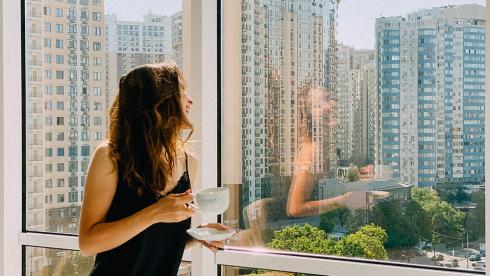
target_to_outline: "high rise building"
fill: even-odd
[[[448,6],[421,10],[404,16],[376,18],[376,31],[377,66],[379,89],[379,127],[377,143],[377,167],[382,174],[416,186],[430,186],[440,182],[478,183],[484,180],[484,159],[485,41],[485,7],[474,5]]]
[[[26,43],[25,47],[26,73],[26,186],[27,211],[26,224],[28,230],[70,233],[77,233],[80,208],[83,197],[83,189],[90,156],[96,147],[106,136],[105,115],[105,95],[104,8],[103,1],[74,0],[60,1],[26,1]],[[29,249],[28,253],[33,275],[40,272],[45,256],[41,250]]]
[[[339,155],[341,165],[347,166],[351,163],[358,165],[363,165],[371,160],[369,154],[370,144],[374,143],[374,124],[372,123],[374,114],[372,110],[376,107],[369,104],[375,94],[376,80],[373,76],[374,68],[374,51],[370,50],[356,50],[353,48],[339,44],[338,49],[337,74],[337,83],[335,91],[338,105],[337,114],[337,151]]]
[[[69,1],[63,2],[41,1],[28,1],[26,6],[27,10],[27,28],[28,42],[26,46],[27,76],[26,80],[27,94],[27,128],[26,132],[28,143],[27,177],[28,199],[28,228],[34,230],[73,233],[78,231],[79,206],[83,197],[83,186],[91,152],[105,136],[106,129],[103,122],[105,118],[105,78],[103,1]]]
[[[121,77],[136,67],[145,64],[162,62],[166,60],[174,60],[182,62],[181,54],[182,46],[182,31],[177,29],[178,27],[182,28],[182,23],[179,24],[178,14],[172,17],[150,13],[143,16],[143,21],[126,21],[117,19],[117,15],[111,14],[106,14],[105,22],[106,38],[106,46],[107,94],[110,95],[107,104],[112,103],[113,95],[117,90],[117,86]],[[180,55],[175,58],[174,53],[177,53],[180,48]],[[172,34],[176,34],[175,43],[173,41]],[[180,45],[178,42],[180,36]]]
[[[172,24],[172,48],[173,52],[172,53],[176,63],[177,63],[183,71],[183,29],[182,12],[180,11],[171,16]]]
[[[242,93],[243,183],[241,197],[241,206],[245,206],[262,198],[275,197],[281,205],[286,203],[290,183],[295,169],[295,161],[303,143],[315,143],[318,149],[313,153],[312,172],[317,175],[324,175],[330,172],[335,164],[334,128],[328,123],[332,113],[324,113],[320,105],[333,96],[335,66],[334,66],[336,46],[335,34],[337,18],[337,1],[315,1],[311,0],[295,1],[260,0],[243,0],[242,6]],[[271,206],[272,213],[284,213],[284,206]]]

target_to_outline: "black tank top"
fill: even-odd
[[[132,276],[147,275],[172,276],[177,274],[186,244],[190,237],[185,231],[190,228],[191,222],[191,218],[175,223],[160,223],[154,224],[123,244],[113,249],[97,254],[95,261],[94,267],[90,274],[91,276],[108,275],[128,275]],[[134,190],[128,186],[124,180],[120,171],[118,171],[118,182],[116,192],[107,215],[107,222],[119,220],[129,216],[143,209],[156,202],[160,197],[145,191],[142,196],[138,196]],[[179,180],[176,186],[170,193],[182,193],[191,188],[188,169],[187,153],[185,156],[186,170]]]

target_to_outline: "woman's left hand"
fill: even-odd
[[[224,246],[224,240],[216,241],[197,240],[200,244],[206,247],[212,251],[214,253],[218,252],[218,248],[223,248]],[[208,223],[206,224],[202,224],[197,227],[200,228],[205,228],[203,227],[214,228],[220,230],[229,230],[230,228],[218,223]]]

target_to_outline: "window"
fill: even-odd
[[[50,70],[45,70],[44,78],[47,79],[52,79],[52,71]]]
[[[56,79],[63,79],[64,77],[64,72],[62,71],[56,71]]]
[[[44,41],[44,47],[49,48],[51,48],[51,39],[45,38]]]
[[[59,17],[63,17],[63,9],[59,8],[56,8],[56,16]]]
[[[102,117],[94,117],[94,125],[102,125]]]
[[[99,27],[93,27],[92,32],[94,36],[101,36],[101,28]]]
[[[48,188],[52,188],[52,179],[46,179],[45,183],[45,187]]]
[[[101,87],[94,87],[93,92],[93,96],[100,96],[102,95],[101,91]]]
[[[51,126],[53,124],[52,119],[52,117],[51,116],[47,116],[46,118],[45,116],[45,125],[47,126]]]
[[[50,16],[51,14],[51,8],[49,7],[45,7],[43,8],[44,12],[44,15]]]
[[[64,194],[57,194],[57,203],[63,203],[64,201]]]
[[[69,202],[77,202],[78,200],[78,192],[69,192]]]
[[[410,15],[400,13],[388,18],[372,14],[373,25],[368,28],[375,35],[369,42],[358,37],[362,32],[342,24],[341,17],[356,21],[356,14],[346,10],[336,1],[309,1],[316,16],[302,3],[289,3],[287,8],[278,8],[268,5],[261,6],[266,17],[256,11],[256,6],[243,2],[233,8],[241,9],[240,28],[223,34],[223,52],[232,51],[238,54],[223,55],[223,90],[234,89],[242,91],[235,96],[222,94],[222,120],[221,155],[221,181],[234,191],[232,205],[239,210],[224,214],[224,222],[238,226],[244,235],[251,234],[250,240],[236,240],[236,247],[265,247],[271,250],[317,252],[314,248],[304,249],[306,239],[315,244],[325,243],[323,255],[349,256],[398,262],[402,259],[391,254],[408,248],[426,260],[430,260],[432,249],[445,257],[446,261],[428,261],[429,265],[451,266],[450,260],[458,257],[444,254],[445,250],[462,251],[461,240],[478,228],[471,240],[485,239],[484,228],[472,226],[465,219],[477,217],[475,212],[461,206],[453,197],[459,193],[468,202],[483,206],[481,188],[485,178],[477,169],[484,169],[481,162],[460,157],[460,142],[473,149],[482,163],[485,155],[476,153],[483,147],[465,139],[463,135],[476,132],[483,135],[482,120],[465,117],[483,104],[483,98],[464,101],[466,89],[483,91],[483,83],[463,83],[480,77],[464,75],[466,64],[481,64],[470,68],[484,67],[483,61],[461,55],[458,61],[453,60],[453,46],[444,46],[449,39],[462,47],[481,48],[468,34],[461,36],[446,30],[462,27],[454,22],[437,23],[438,13],[447,15],[447,7],[410,11]],[[380,254],[349,254],[349,239],[371,233],[364,238],[371,239],[378,230],[385,237],[370,244],[379,244]],[[443,205],[455,216],[417,228],[412,211],[425,218],[442,213]],[[236,42],[233,32],[240,32],[240,46],[234,47],[229,43]],[[444,227],[450,219],[459,230],[453,232]],[[267,62],[261,63],[256,58],[259,53],[267,53]],[[447,111],[435,112],[439,105],[455,107]],[[480,124],[472,130],[451,126],[455,124],[471,126]],[[442,208],[437,210],[427,208],[428,201]],[[424,263],[417,258],[408,257],[411,263]],[[446,75],[445,68],[461,68]],[[381,11],[383,7],[373,4],[370,8]],[[445,84],[453,85],[447,92],[442,90]],[[321,239],[314,242],[314,231]],[[231,146],[238,137],[242,142]],[[435,21],[433,25],[427,23],[428,18]],[[473,107],[463,106],[471,101]],[[446,250],[435,249],[444,245]],[[482,24],[475,28],[486,29]],[[462,98],[454,99],[456,93]]]
[[[56,94],[59,95],[64,95],[64,86],[56,86]]]
[[[63,24],[56,24],[56,32],[58,33],[62,33],[63,31]]]
[[[44,31],[47,32],[51,32],[51,23],[45,23],[44,26]]]
[[[98,81],[102,80],[101,76],[101,72],[94,72],[93,75],[93,79],[94,81]]]
[[[62,55],[56,55],[56,63],[59,64],[63,64],[64,62],[64,56]]]
[[[64,125],[64,117],[56,117],[57,125]]]
[[[57,163],[57,172],[64,172],[65,168],[64,170],[65,166],[64,168],[64,163]]]
[[[59,178],[58,180],[57,178],[57,186],[58,188],[63,187],[64,187],[64,179],[63,178]]]
[[[100,102],[94,102],[94,109],[95,111],[99,111],[102,110],[102,103]]]
[[[101,12],[93,12],[92,15],[92,20],[95,21],[101,21]]]
[[[57,148],[57,156],[59,157],[64,156],[64,148]]]
[[[443,275],[460,275],[466,268],[466,253],[479,251],[479,243],[485,243],[485,236],[475,223],[479,208],[460,210],[450,200],[453,194],[464,197],[457,189],[441,191],[436,181],[443,179],[450,183],[471,182],[470,201],[482,206],[480,187],[484,154],[482,117],[466,116],[470,113],[484,115],[482,83],[472,81],[485,77],[485,66],[480,61],[484,52],[483,20],[465,20],[480,13],[465,11],[463,16],[453,20],[449,18],[458,12],[445,12],[444,8],[427,11],[407,10],[408,15],[394,10],[393,17],[387,16],[374,4],[364,11],[367,16],[373,10],[371,31],[342,26],[341,18],[347,16],[349,23],[360,21],[338,5],[353,5],[348,1],[271,1],[232,1],[219,10],[227,27],[219,26],[223,33],[217,35],[214,28],[197,28],[203,43],[184,44],[199,60],[189,59],[193,73],[189,82],[200,89],[194,104],[204,103],[195,127],[203,120],[208,129],[193,136],[208,153],[201,157],[205,179],[214,184],[218,165],[222,167],[218,179],[231,189],[231,209],[221,217],[224,224],[241,229],[240,234],[227,242],[241,249],[219,251],[215,259],[220,264],[229,265],[221,269],[222,275],[279,274],[290,268],[291,273],[341,275],[352,269],[360,270],[367,275],[396,275],[405,273],[422,258],[429,265],[451,265],[452,249],[459,261],[459,268],[425,270],[414,268],[414,272],[424,276],[433,272]],[[66,132],[66,142],[45,139],[37,148],[68,148],[68,155],[47,158],[40,163],[25,161],[24,212],[26,230],[76,234],[86,172],[91,151],[106,135],[108,100],[114,97],[121,68],[126,72],[141,62],[154,62],[170,58],[182,65],[182,44],[162,42],[117,41],[108,36],[97,52],[93,42],[101,39],[103,28],[126,39],[140,36],[135,24],[120,24],[112,29],[103,19],[104,6],[102,0],[66,0],[67,16],[48,19],[67,26],[68,32],[42,34],[53,39],[69,40],[67,50],[45,48],[35,51],[40,60],[43,54],[60,55],[67,55],[67,63],[61,67],[48,64],[28,66],[30,51],[26,50],[24,105],[25,135],[25,160],[30,156],[29,142],[33,134]],[[32,245],[54,246],[54,239],[76,239],[70,236],[43,234],[34,238],[27,233],[21,233],[26,275],[35,275],[80,270],[71,274],[85,275],[93,262],[71,250],[37,248]],[[379,250],[364,250],[356,257],[349,257],[349,252],[334,253],[349,258],[365,258],[368,252],[386,251],[386,257],[397,265],[370,264],[369,259],[353,262],[322,257],[295,259],[286,251],[298,249],[280,238],[290,229],[310,233],[299,239],[313,241],[317,235],[328,250],[321,251],[325,256],[334,254],[329,246],[335,244],[339,250],[350,240],[342,238],[355,234],[366,243],[357,246],[376,245]],[[440,231],[412,231],[415,224],[406,214],[411,207],[418,208],[411,191],[427,193],[421,186],[433,186],[440,200],[432,197],[439,207],[453,207],[438,218],[450,213],[460,228],[439,227]],[[295,177],[306,176],[311,192],[303,198],[313,204],[288,204]],[[331,209],[301,208],[314,206],[314,202],[343,196],[352,189],[354,196]],[[68,86],[66,94],[46,93],[39,99],[28,97],[32,87],[54,86]],[[423,244],[394,245],[393,230],[411,231],[409,235],[398,235],[404,243],[415,235],[427,235]],[[47,183],[49,176],[68,179],[69,185],[36,191],[36,181]],[[197,21],[208,19],[212,26],[218,21],[213,8],[203,7],[208,14],[201,18],[201,6],[189,2]],[[383,232],[377,228],[369,228],[368,223],[375,223],[386,232],[388,245],[373,241],[369,231]],[[151,40],[167,36],[167,28],[152,26],[144,31]],[[47,175],[41,173],[47,163],[67,163],[68,169]],[[67,70],[67,80],[44,79],[44,70]],[[201,71],[191,64],[202,62],[202,54],[210,64],[206,68],[222,68],[223,72]],[[162,54],[146,58],[124,55],[123,51],[134,53],[144,49]],[[367,46],[350,41],[341,33],[354,30]],[[225,91],[240,91],[236,93],[222,93],[219,111],[213,106],[220,86]],[[104,59],[110,49],[119,49],[118,60]],[[258,245],[263,247],[253,262],[248,251]],[[430,260],[431,248],[444,256],[444,261]],[[213,44],[221,45],[222,64],[215,64],[217,50]],[[218,150],[215,139],[219,129],[225,129]],[[170,15],[165,20],[189,22],[177,14]],[[56,118],[56,124],[42,126],[43,118]],[[223,73],[227,76],[215,86],[209,82]],[[380,198],[368,189],[389,193],[388,198]],[[25,29],[25,42],[31,42],[30,36],[43,39]],[[40,114],[30,113],[33,101],[41,110]],[[46,17],[34,20],[37,28],[42,28]],[[59,101],[66,102],[67,110],[56,110]],[[222,164],[216,164],[214,152],[221,153]],[[176,24],[172,24],[171,33],[182,35]],[[47,100],[55,107],[49,111],[42,108]],[[396,219],[388,220],[380,215],[396,213]],[[397,212],[383,212],[382,206],[392,207]],[[469,249],[460,246],[468,235]],[[268,249],[282,250],[282,253],[267,254]],[[29,27],[31,21],[26,12],[24,24]],[[78,23],[75,30],[68,24],[73,19]],[[17,96],[6,91],[6,101]],[[381,175],[385,183],[372,183]],[[416,45],[414,50],[406,45],[406,40]],[[23,1],[28,5],[38,5],[37,1]],[[260,268],[254,268],[257,259],[262,260]],[[41,128],[35,128],[34,118],[41,123]],[[460,76],[466,70],[479,72]],[[165,22],[149,17],[157,25]],[[102,104],[100,111],[95,105],[95,100]],[[460,224],[460,213],[467,215]],[[441,123],[451,117],[452,124]],[[369,257],[384,259],[384,254]],[[202,270],[201,275],[216,275]],[[456,26],[438,26],[442,22]],[[443,57],[448,52],[455,59]],[[233,7],[234,18],[228,18]],[[216,118],[224,118],[218,126]],[[448,6],[459,3],[449,0]],[[52,5],[46,1],[41,7]],[[433,20],[437,15],[445,19]],[[343,204],[352,208],[338,208]],[[214,41],[216,35],[223,41]]]
[[[47,63],[51,63],[51,55],[49,54],[44,54],[44,62]]]
[[[56,48],[63,48],[63,40],[57,39],[56,40]]]
[[[102,63],[102,58],[100,57],[94,57],[93,60],[93,65],[96,66],[100,66]]]
[[[88,146],[82,146],[81,149],[81,156],[90,156],[90,147]]]
[[[45,156],[48,157],[52,157],[52,148],[46,148],[45,151]]]
[[[99,42],[93,42],[93,50],[96,51],[100,51],[101,49],[101,43]]]

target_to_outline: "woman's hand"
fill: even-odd
[[[190,189],[184,193],[178,194],[169,194],[162,198],[157,201],[157,202],[150,206],[152,214],[154,219],[154,223],[170,223],[179,222],[189,218],[194,214],[195,210],[192,208],[188,207],[193,200]]]
[[[344,202],[344,206],[352,210],[361,209],[368,209],[374,200],[387,198],[390,194],[389,192],[381,191],[351,191],[344,194],[345,198]]]
[[[223,248],[224,246],[224,240],[218,241],[213,241],[197,240],[200,244],[206,247],[212,251],[214,253],[218,252],[218,248]],[[202,224],[197,227],[200,228],[205,228],[203,227],[213,228],[226,231],[230,230],[232,228],[230,228],[218,223],[210,223],[206,224]]]

